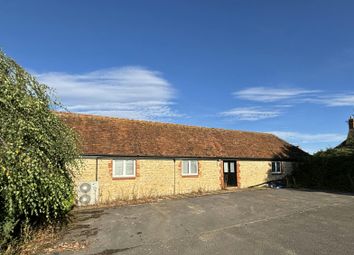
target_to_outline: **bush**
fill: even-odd
[[[59,102],[50,98],[50,90],[46,85],[38,83],[31,75],[0,51],[0,180],[0,250],[12,239],[20,236],[26,228],[55,222],[65,216],[72,206],[74,201],[73,188],[73,171],[78,168],[78,161],[79,155],[77,145],[77,139],[74,133],[60,121],[52,109],[60,107]]]
[[[340,148],[330,149],[316,153],[314,156],[308,158],[299,164],[293,173],[293,177],[295,178],[297,184],[304,187],[322,189],[327,189],[350,192],[354,192],[354,149],[346,147],[347,148]]]

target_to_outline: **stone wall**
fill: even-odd
[[[149,197],[154,197],[194,192],[203,191],[209,191],[221,189],[220,182],[220,166],[217,160],[199,160],[198,163],[198,176],[182,176],[181,171],[181,160],[165,159],[140,159],[136,160],[136,178],[112,178],[112,159],[98,159],[98,175],[100,202],[105,202],[117,200],[128,200]],[[76,179],[77,182],[88,181],[95,181],[96,175],[96,159],[84,159],[84,165],[80,174]]]
[[[218,160],[198,160],[198,176],[182,176],[181,172],[181,164],[182,164],[181,160],[176,160],[176,193],[178,194],[196,192],[212,191],[221,189],[220,174],[220,165]]]
[[[198,176],[182,176],[181,171],[181,160],[165,159],[140,159],[136,160],[136,177],[132,178],[112,178],[112,159],[98,159],[98,168],[97,177],[99,185],[99,198],[100,202],[107,202],[117,200],[128,200],[149,197],[154,197],[195,192],[201,192],[219,190],[223,188],[223,165],[221,160],[198,160]],[[275,175],[271,173],[271,161],[245,161],[241,160],[237,162],[237,183],[240,188],[245,188],[260,184],[270,180],[280,179],[292,170],[292,163],[288,162],[282,162],[284,173]],[[91,159],[87,158],[82,160],[84,164],[80,173],[76,178],[77,182],[96,181],[96,159]]]
[[[272,170],[272,161],[247,161],[239,160],[238,163],[239,178],[240,188],[246,188],[261,184],[273,180],[277,180],[282,178],[293,170],[293,164],[295,163],[289,162],[282,162],[282,174],[272,174],[271,170]]]

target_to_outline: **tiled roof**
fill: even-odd
[[[354,129],[350,129],[352,130],[349,130],[348,135],[346,140],[341,143],[341,144],[336,147],[339,148],[346,147],[350,148],[354,148]]]
[[[82,155],[130,156],[173,157],[224,158],[247,159],[297,159],[307,154],[306,153],[271,134],[220,129],[191,126],[145,121],[133,120],[92,115],[69,113],[62,113],[57,113],[67,125],[77,131],[81,140]]]

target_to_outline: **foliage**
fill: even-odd
[[[311,188],[328,189],[341,191],[354,192],[354,147],[348,146],[343,146],[319,152],[308,158],[299,164],[297,168],[293,173],[293,176],[297,184],[301,186]]]
[[[59,118],[51,109],[61,107],[57,101],[51,98],[51,91],[46,85],[38,83],[35,78],[28,73],[0,50],[0,180],[0,250],[12,239],[18,236],[30,226],[41,225],[59,220],[71,209],[74,200],[73,191],[73,175],[79,164],[77,160],[79,157],[76,137],[73,131],[64,125]]]

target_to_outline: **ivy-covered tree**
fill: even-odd
[[[11,239],[21,234],[24,227],[39,225],[54,222],[62,218],[71,208],[74,202],[73,187],[73,175],[79,164],[79,156],[77,139],[73,131],[63,124],[52,109],[60,107],[59,103],[51,97],[51,90],[45,85],[40,83],[0,50],[0,249]]]

